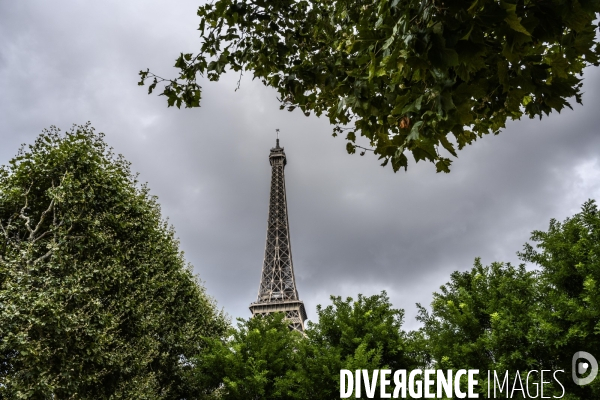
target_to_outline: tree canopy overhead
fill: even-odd
[[[174,65],[180,72],[176,79],[164,79],[147,70],[140,72],[142,85],[150,78],[150,93],[161,83],[169,106],[199,107],[201,97],[200,76],[216,82],[227,70],[251,71],[254,77],[278,91],[282,109],[299,109],[306,114],[326,115],[334,126],[332,134],[346,133],[348,153],[355,153],[357,136],[364,136],[385,165],[390,161],[394,171],[407,167],[408,155],[435,163],[438,172],[448,172],[451,162],[442,149],[452,155],[485,134],[500,132],[507,120],[527,115],[532,118],[568,107],[570,97],[581,103],[582,70],[589,65],[599,65],[600,48],[595,37],[598,27],[594,22],[600,9],[600,0],[453,0],[328,0],[324,1],[304,0],[219,0],[199,7],[201,45],[198,53],[181,54]]]

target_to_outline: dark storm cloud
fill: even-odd
[[[231,74],[218,83],[204,81],[203,107],[195,110],[167,109],[165,98],[146,95],[146,88],[136,87],[138,70],[148,67],[160,74],[173,76],[172,64],[180,51],[193,51],[197,43],[196,3],[157,1],[131,2],[36,1],[0,3],[0,163],[4,164],[15,154],[20,143],[33,141],[42,128],[54,124],[64,129],[89,120],[118,152],[125,155],[159,198],[165,217],[174,225],[186,255],[215,299],[232,316],[248,317],[247,305],[256,298],[264,248],[270,171],[267,157],[278,127],[288,158],[286,173],[293,254],[298,287],[311,318],[317,303],[327,303],[329,294],[349,295],[372,294],[386,289],[397,307],[407,308],[408,324],[414,328],[415,301],[428,304],[433,293],[454,270],[467,270],[478,255],[486,264],[496,260],[518,262],[515,255],[534,229],[544,229],[552,216],[561,219],[575,212],[586,198],[600,198],[600,136],[597,131],[600,78],[599,69],[586,70],[584,105],[543,119],[512,122],[499,136],[487,137],[461,151],[449,175],[435,174],[433,166],[422,164],[410,165],[408,173],[393,174],[372,156],[347,156],[343,139],[333,138],[327,120],[279,111],[275,93],[244,76],[240,91],[234,92],[238,76]]]

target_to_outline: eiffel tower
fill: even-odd
[[[287,162],[284,149],[279,146],[279,139],[276,139],[276,147],[270,150],[269,160],[272,168],[269,207],[265,253],[260,284],[257,299],[249,308],[253,315],[266,315],[276,312],[284,312],[291,328],[301,332],[304,332],[304,322],[307,318],[304,304],[299,298],[296,286],[292,260],[284,173],[284,169]]]

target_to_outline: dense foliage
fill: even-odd
[[[309,324],[306,343],[301,360],[304,379],[311,383],[302,387],[303,398],[327,399],[339,397],[340,369],[354,370],[359,369],[411,369],[417,366],[410,344],[410,339],[402,327],[404,311],[393,307],[386,292],[377,295],[369,296],[358,295],[358,299],[331,296],[332,304],[324,308],[317,306],[317,321]]]
[[[162,220],[156,199],[149,195],[147,187],[138,185],[125,160],[113,153],[89,125],[76,127],[64,134],[54,127],[46,131],[28,148],[23,148],[9,165],[0,169],[0,397],[8,399],[177,399],[194,397],[193,382],[189,381],[190,359],[205,351],[203,337],[220,337],[226,329],[226,321],[193,277],[180,252],[172,229]]]
[[[131,174],[128,163],[120,156],[115,156],[88,124],[63,134],[54,128],[43,133],[30,148],[24,148],[0,173],[0,397],[10,399],[76,398],[81,399],[339,399],[340,369],[480,369],[480,393],[486,393],[486,371],[511,372],[510,381],[520,378],[524,387],[528,370],[564,370],[559,386],[552,381],[545,386],[544,396],[561,396],[564,386],[566,400],[599,398],[600,378],[581,388],[571,381],[572,356],[580,350],[600,357],[600,213],[594,200],[586,202],[579,213],[561,223],[552,219],[547,231],[535,231],[519,256],[533,268],[500,263],[483,266],[478,258],[470,271],[452,273],[449,282],[434,294],[430,309],[419,307],[420,330],[410,332],[403,331],[403,310],[393,308],[386,293],[347,299],[331,296],[332,304],[317,308],[315,322],[309,322],[304,336],[289,329],[282,313],[239,321],[237,328],[230,328],[186,266],[173,232],[162,219],[156,199]],[[529,386],[533,394],[540,387]]]
[[[549,369],[559,369],[553,351],[554,344],[540,340],[538,333],[541,324],[538,315],[540,307],[539,288],[537,284],[536,273],[526,270],[524,266],[514,267],[510,264],[494,263],[489,266],[483,266],[478,259],[470,271],[453,273],[450,282],[440,288],[440,293],[434,293],[430,312],[421,306],[418,318],[425,325],[422,329],[427,340],[423,350],[427,352],[431,358],[433,367],[444,369],[477,369],[481,372],[480,379],[480,392],[482,397],[487,391],[487,370],[496,371],[503,376],[506,370],[511,374],[510,382],[514,382],[516,370],[523,371]],[[554,388],[547,386],[543,395],[548,396]],[[532,383],[530,389],[533,396],[535,387]],[[554,394],[560,396],[561,390]]]
[[[203,356],[195,362],[197,380],[207,387],[214,386],[214,382],[222,382],[222,387],[215,392],[215,397],[223,399],[339,399],[340,369],[411,369],[417,365],[408,349],[410,342],[401,327],[403,311],[392,308],[388,296],[384,293],[368,297],[359,295],[357,300],[332,297],[332,305],[317,310],[317,322],[309,324],[304,336],[289,329],[282,313],[239,321],[238,328],[230,331],[230,337],[223,341],[213,340],[210,356]]]
[[[581,103],[582,72],[585,66],[599,64],[600,49],[596,37],[598,26],[594,21],[600,11],[600,0],[454,0],[332,0],[324,1],[302,0],[218,0],[199,7],[201,45],[198,53],[181,54],[174,66],[181,71],[176,79],[164,79],[148,71],[141,71],[141,85],[150,78],[149,93],[160,83],[166,83],[162,91],[170,106],[199,107],[201,95],[198,75],[215,81],[228,70],[249,71],[266,85],[276,89],[282,102],[281,109],[300,109],[306,114],[326,115],[334,126],[334,135],[347,130],[347,152],[355,153],[357,136],[363,135],[386,165],[390,160],[394,171],[407,167],[408,155],[435,163],[437,171],[449,172],[451,161],[442,151],[456,156],[456,151],[487,133],[499,133],[507,121],[526,115],[532,118],[570,107],[569,98]]]
[[[398,369],[433,368],[446,370],[475,369],[480,370],[478,391],[483,399],[487,394],[487,371],[496,371],[499,381],[509,371],[510,393],[498,392],[496,398],[524,398],[527,389],[533,398],[541,396],[541,370],[564,370],[558,374],[560,385],[546,373],[543,396],[562,398],[573,400],[598,398],[600,379],[580,388],[571,380],[572,356],[579,350],[600,356],[600,295],[597,282],[600,278],[600,214],[594,202],[590,201],[583,205],[581,212],[561,223],[553,220],[547,232],[536,231],[531,235],[538,247],[526,244],[521,257],[535,268],[527,269],[524,264],[517,266],[497,262],[485,267],[477,258],[472,269],[464,272],[455,272],[433,297],[430,309],[420,306],[418,318],[423,327],[413,333],[402,330],[403,311],[393,308],[385,292],[371,297],[359,295],[357,300],[332,297],[332,305],[317,308],[316,322],[309,323],[304,338],[286,328],[283,314],[243,321],[228,340],[216,341],[212,356],[198,363],[197,376],[210,381],[205,386],[214,388],[216,382],[223,382],[222,390],[213,394],[218,398],[236,399],[251,398],[288,399],[339,399],[339,369]]]
[[[196,378],[206,387],[210,387],[217,383],[222,383],[222,387],[216,392],[216,398],[229,400],[256,399],[278,399],[293,398],[292,394],[297,385],[293,377],[300,360],[298,349],[302,345],[301,334],[290,330],[284,320],[284,314],[280,313],[262,317],[251,318],[247,320],[239,320],[237,329],[230,330],[230,336],[224,340],[212,340],[209,356],[203,355],[196,360]]]
[[[563,366],[570,376],[571,370],[571,358],[576,351],[587,351],[600,360],[600,212],[595,201],[588,201],[582,207],[580,212],[562,222],[551,220],[547,231],[534,231],[530,239],[536,243],[535,247],[527,243],[520,255],[523,260],[534,263],[541,268],[540,283],[542,296],[539,318],[544,322],[539,331],[535,333],[537,340],[548,344],[559,365]],[[582,398],[600,398],[600,379],[596,378],[584,391],[570,382],[566,388],[568,392],[583,393]]]
[[[600,353],[600,295],[597,282],[600,282],[600,214],[595,203],[589,200],[583,206],[581,212],[563,222],[551,221],[548,231],[534,231],[531,238],[537,245],[526,244],[520,256],[525,261],[532,263],[537,269],[528,272],[524,266],[514,267],[509,264],[494,263],[485,267],[477,260],[472,271],[452,273],[450,282],[442,287],[440,293],[434,293],[430,312],[421,306],[419,318],[424,324],[422,331],[427,340],[422,349],[431,357],[432,365],[442,368],[473,368],[481,371],[496,370],[499,374],[510,370],[512,382],[516,370],[562,370],[561,383],[569,399],[599,398],[600,390],[599,378],[586,386],[576,386],[571,379],[573,354],[581,350],[598,357]],[[546,386],[544,395],[561,396],[563,389],[555,384]],[[482,388],[486,388],[486,380],[482,379]],[[531,384],[532,394],[536,388]]]

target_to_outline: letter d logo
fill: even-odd
[[[574,354],[572,360],[572,376],[574,383],[581,386],[586,385],[592,382],[596,377],[598,373],[598,365],[597,361],[594,356],[584,351],[579,351]],[[584,374],[591,366],[591,370],[588,376],[584,378],[579,378],[577,374]],[[580,358],[587,360],[584,362],[576,363]]]

